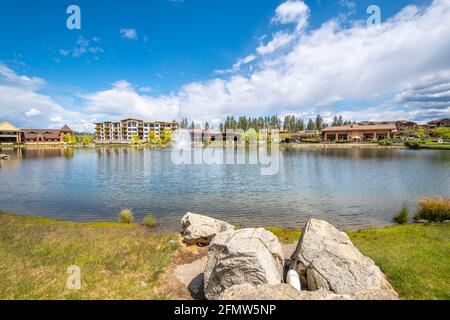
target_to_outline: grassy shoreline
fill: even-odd
[[[103,222],[84,223],[59,221],[45,218],[20,216],[0,212],[0,286],[0,299],[152,299],[171,298],[170,292],[162,297],[156,290],[164,273],[174,261],[173,257],[178,252],[171,247],[168,241],[178,239],[177,233],[158,232],[140,225]],[[450,264],[448,260],[450,249],[450,224],[417,224],[361,230],[347,233],[356,246],[379,265],[403,299],[450,299],[450,291],[448,287],[450,271]],[[67,268],[70,264],[81,267],[82,286],[80,290],[66,290]],[[284,243],[293,243],[299,239],[301,231],[276,228],[268,228]]]

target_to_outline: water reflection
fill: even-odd
[[[91,149],[45,148],[1,148],[2,153],[11,155],[11,160],[2,162],[0,181],[8,187],[8,191],[0,193],[0,209],[16,213],[41,215],[78,221],[105,220],[116,220],[118,211],[122,208],[133,208],[138,219],[151,211],[163,225],[176,225],[181,215],[188,211],[203,213],[243,226],[262,226],[299,227],[310,217],[325,218],[342,227],[353,228],[390,224],[393,213],[406,201],[413,210],[418,198],[426,196],[449,196],[450,172],[450,152],[433,150],[343,149],[322,148],[314,149],[292,149],[282,150],[279,155],[280,171],[274,176],[261,176],[259,164],[223,164],[175,165],[171,160],[171,151],[129,147],[107,147]],[[258,156],[254,147],[245,150],[247,159]],[[234,150],[224,149],[224,154]]]

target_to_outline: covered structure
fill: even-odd
[[[16,127],[10,123],[6,121],[0,123],[0,144],[3,143],[21,143],[21,130]]]
[[[344,141],[348,140],[357,141],[372,141],[387,140],[395,138],[398,132],[395,124],[369,124],[365,125],[357,124],[349,124],[351,125],[329,127],[322,130],[322,135],[323,141]]]

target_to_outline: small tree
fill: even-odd
[[[88,135],[84,135],[82,139],[82,143],[85,145],[92,143],[92,136]]]
[[[172,135],[172,130],[168,128],[164,128],[161,133],[161,139],[164,144],[166,144],[171,143],[173,138]]]
[[[132,139],[133,143],[137,143],[136,144],[140,142],[139,136],[137,134],[133,134],[135,135],[132,135]]]
[[[159,139],[160,140],[158,136],[157,136],[155,131],[153,130],[149,132],[149,134],[148,141],[152,144],[154,144],[159,143]]]
[[[245,141],[248,142],[256,142],[257,140],[257,133],[255,129],[251,128],[245,132]]]
[[[67,143],[71,143],[72,141],[72,135],[68,134],[64,134],[63,138],[63,142]]]
[[[442,127],[438,128],[437,127],[434,131],[434,134],[438,137],[442,139],[450,139],[450,128]]]

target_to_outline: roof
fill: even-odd
[[[72,130],[66,125],[64,125],[61,129],[62,132],[72,132]]]
[[[121,120],[122,122],[131,121],[144,122],[144,121],[139,119],[133,118],[128,118]]]
[[[357,131],[376,130],[390,130],[396,132],[397,130],[395,124],[370,124],[364,125],[354,124],[350,124],[352,125],[340,126],[335,126],[326,128],[322,130],[322,132],[326,132],[347,131]]]
[[[443,118],[439,119],[428,122],[428,124],[437,124],[443,121],[450,121],[450,118]]]
[[[33,139],[37,137],[38,136],[42,136],[46,139],[59,139],[60,137],[61,130],[57,129],[22,129],[25,139]]]
[[[22,131],[7,121],[5,121],[0,123],[0,131],[8,131],[19,132]]]

